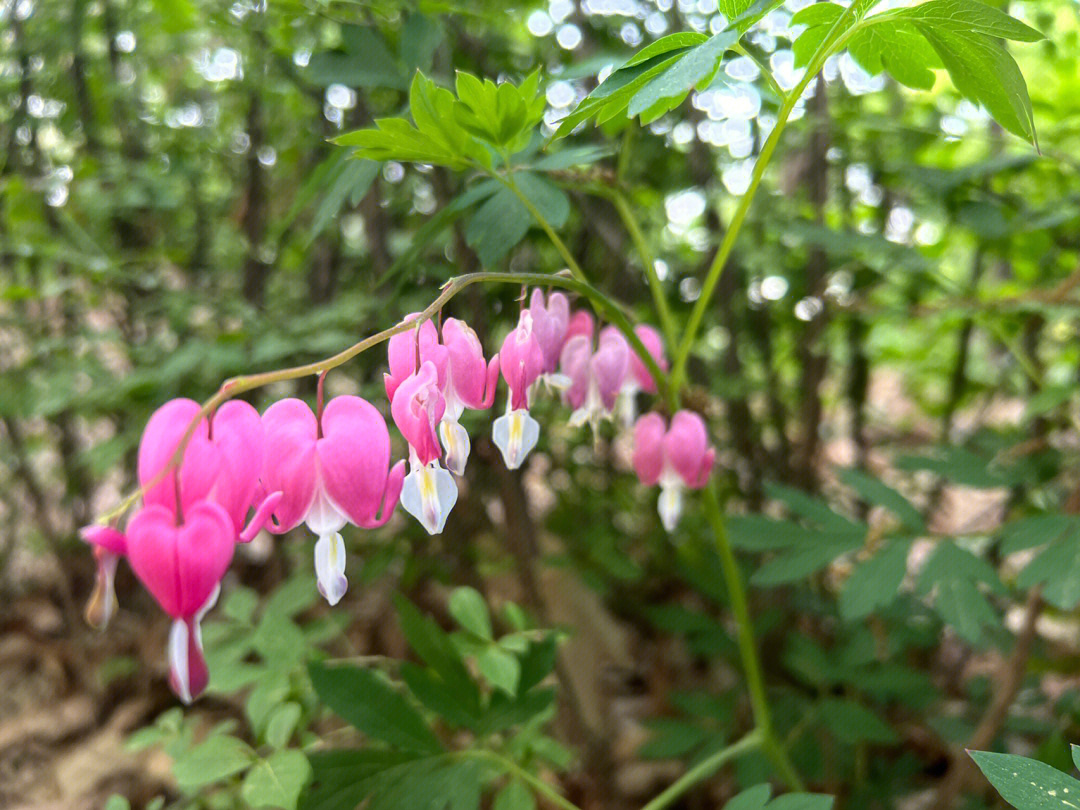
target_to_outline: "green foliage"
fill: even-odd
[[[1080,781],[1042,762],[1014,755],[976,751],[971,753],[972,758],[986,777],[1008,803],[1018,810],[1051,810],[1055,808],[1069,808],[1075,806],[1074,798],[1080,794]],[[1077,759],[1077,746],[1073,746],[1073,758]]]
[[[772,795],[772,787],[767,784],[760,784],[746,790],[739,794],[724,805],[724,810],[831,810],[834,798],[820,795],[796,793],[786,794],[769,800]]]
[[[550,715],[554,693],[540,685],[554,667],[554,638],[546,634],[518,633],[497,640],[492,637],[490,616],[480,595],[472,589],[460,588],[451,595],[449,607],[465,634],[452,637],[403,597],[395,600],[402,630],[423,665],[403,661],[398,682],[374,671],[347,665],[311,663],[311,683],[323,703],[379,747],[325,751],[312,755],[313,785],[301,806],[307,810],[350,808],[363,801],[376,808],[435,806],[452,810],[472,810],[479,807],[483,788],[502,772],[510,771],[516,758],[543,759],[549,741],[538,726]],[[469,730],[478,736],[473,748],[457,750],[443,743],[436,726]],[[514,808],[530,806],[531,799],[524,787],[512,781],[496,798],[496,806]],[[473,661],[487,685],[475,682],[465,665]],[[489,752],[483,745],[497,746]]]

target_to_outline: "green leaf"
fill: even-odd
[[[273,753],[268,758],[259,760],[248,772],[241,787],[241,796],[251,808],[271,807],[286,810],[295,810],[300,794],[311,775],[311,767],[303,752],[296,750],[281,750]]]
[[[399,595],[394,595],[394,601],[404,635],[415,652],[439,677],[446,689],[452,692],[464,711],[473,716],[480,715],[480,696],[477,688],[465,667],[457,650],[449,638],[433,620],[421,614],[414,605]]]
[[[391,781],[407,771],[410,765],[423,761],[422,757],[410,753],[372,749],[358,750],[343,749],[313,752],[309,757],[312,773],[311,785],[300,804],[302,810],[354,810],[380,783]]]
[[[983,105],[993,118],[1007,130],[1037,145],[1031,104],[1025,80],[1014,60],[997,39],[972,31],[937,28],[920,18],[913,18],[914,23],[940,57],[957,89],[963,96]]]
[[[348,25],[342,29],[343,48],[339,50],[318,52],[312,55],[305,72],[311,82],[323,86],[338,83],[353,87],[404,89],[408,87],[409,75],[392,54],[377,29],[370,26]]]
[[[521,780],[513,779],[496,795],[491,810],[536,810],[536,802],[529,788]]]
[[[487,606],[482,596],[473,588],[465,586],[455,589],[451,594],[448,605],[449,612],[461,627],[474,635],[486,640],[492,640],[492,628],[490,616]]]
[[[793,793],[778,797],[770,803],[771,786],[767,784],[761,784],[750,788],[737,795],[724,806],[724,810],[830,810],[834,801],[833,797],[817,794]]]
[[[284,748],[295,731],[302,715],[302,708],[298,703],[290,701],[276,707],[271,713],[267,723],[265,736],[268,744],[275,748]]]
[[[831,26],[844,14],[844,8],[834,3],[820,2],[815,2],[796,12],[791,19],[791,25],[805,25],[810,27],[827,25]]]
[[[1008,754],[974,751],[969,754],[985,776],[1006,801],[1018,810],[1075,810],[1080,804],[1080,782],[1048,765],[1039,761]]]
[[[1017,577],[1017,587],[1026,589],[1044,582],[1043,596],[1049,604],[1067,612],[1080,604],[1080,526],[1074,519],[1064,532],[1060,533],[1047,547],[1029,562]]]
[[[1029,516],[1012,522],[1002,528],[1000,534],[1000,550],[1003,555],[1008,555],[1052,542],[1062,537],[1067,533],[1080,530],[1080,521],[1076,517],[1064,514],[1041,514]]]
[[[484,678],[493,686],[512,696],[517,693],[521,670],[520,662],[515,656],[494,645],[489,645],[479,652],[476,658],[476,664]]]
[[[246,743],[234,737],[222,734],[218,734],[210,737],[184,754],[175,761],[173,768],[174,775],[181,788],[188,791],[223,780],[248,768],[254,760],[254,752]]]
[[[867,743],[882,744],[886,745],[896,743],[898,738],[895,732],[875,714],[865,707],[853,701],[836,698],[826,698],[817,704],[816,710],[823,723],[840,742],[852,744]]]
[[[718,5],[720,10],[728,20],[733,20],[739,17],[750,8],[754,0],[719,0]]]
[[[945,622],[951,625],[964,640],[976,644],[982,642],[984,626],[998,624],[997,616],[986,599],[969,579],[948,579],[938,583],[935,594],[935,608]]]
[[[329,667],[313,661],[308,668],[314,688],[322,701],[341,718],[368,736],[382,740],[405,750],[423,753],[434,753],[442,750],[442,746],[419,714],[402,695],[393,689],[381,676],[370,670],[344,666]]]
[[[886,606],[894,601],[907,569],[907,561],[911,540],[893,540],[882,547],[868,560],[857,566],[844,584],[840,594],[838,606],[842,618],[849,621],[865,618],[876,610]]]
[[[837,558],[861,547],[864,539],[856,535],[831,536],[822,532],[817,541],[806,543],[791,549],[766,563],[751,576],[751,581],[754,585],[764,587],[780,585],[800,580],[824,568]]]
[[[1003,39],[1032,42],[1044,39],[1043,34],[1006,14],[998,9],[977,0],[929,0],[929,1],[905,10],[900,15],[920,22],[938,31],[981,35]]]
[[[112,794],[109,797],[104,806],[103,810],[130,810],[130,804],[127,798],[118,794]]]
[[[920,533],[925,531],[925,524],[920,511],[898,492],[879,480],[856,468],[847,468],[840,471],[838,476],[842,482],[853,488],[865,502],[882,506],[890,511],[910,530]]]
[[[935,51],[912,23],[901,20],[890,20],[858,29],[851,38],[848,45],[851,57],[872,75],[878,75],[885,69],[901,84],[915,89],[928,90],[933,88],[937,78],[931,69],[943,66]]]
[[[335,175],[315,212],[311,226],[308,231],[305,246],[309,246],[339,214],[347,198],[356,199],[363,196],[371,186],[378,174],[379,164],[370,160],[346,161]]]
[[[641,116],[641,124],[648,124],[679,104],[693,87],[702,90],[711,83],[719,70],[724,55],[739,39],[738,31],[723,31],[687,52],[674,64],[635,93],[628,103],[627,117]]]
[[[834,532],[854,534],[864,538],[868,530],[865,525],[855,522],[833,511],[821,500],[792,487],[768,482],[764,488],[769,497],[780,501],[793,513]]]
[[[513,191],[505,187],[500,189],[477,210],[466,229],[466,241],[477,253],[482,265],[490,268],[523,239],[529,228],[537,224],[532,215]],[[548,180],[531,172],[519,172],[514,175],[514,180],[521,192],[553,227],[557,228],[565,224],[570,212],[569,201],[564,192]]]

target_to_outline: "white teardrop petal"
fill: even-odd
[[[346,555],[344,543],[341,533],[322,534],[315,544],[314,557],[318,588],[320,592],[331,606],[337,604],[347,591],[348,583],[345,573]]]
[[[662,486],[658,504],[658,510],[662,524],[667,532],[672,533],[677,526],[682,513],[682,487],[677,485]]]
[[[493,425],[493,441],[500,450],[508,469],[518,469],[538,442],[540,427],[538,422],[523,408],[508,413],[496,419]]]
[[[457,500],[457,486],[451,474],[435,462],[431,464],[415,469],[406,476],[401,490],[400,505],[423,525],[430,535],[438,534],[442,532],[449,514]]]
[[[459,476],[463,475],[471,449],[471,443],[468,433],[458,422],[445,419],[439,425],[440,434],[445,453],[445,460],[447,469],[454,474]]]
[[[192,700],[189,678],[188,657],[188,627],[182,619],[176,619],[171,626],[168,644],[168,658],[173,679],[178,695],[185,704],[190,704]]]

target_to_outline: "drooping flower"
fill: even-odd
[[[233,530],[233,541],[250,541],[263,525],[281,493],[272,492],[264,498],[246,528],[243,523],[255,498],[263,451],[262,427],[257,412],[245,402],[235,400],[224,403],[211,418],[199,420],[184,451],[183,459],[176,468],[166,470],[193,421],[199,415],[201,406],[191,399],[174,399],[159,407],[148,421],[140,441],[137,472],[140,485],[145,488],[143,503],[145,507],[160,507],[180,521],[188,507],[203,501],[214,502],[225,511]],[[119,559],[127,554],[127,539],[124,533],[111,526],[88,526],[79,533],[93,548],[97,564],[95,587],[86,609],[86,619],[94,627],[104,627],[115,611],[114,578]]]
[[[438,429],[446,454],[446,467],[455,474],[463,475],[471,447],[469,436],[459,421],[464,409],[485,410],[491,407],[494,401],[499,371],[499,358],[497,354],[486,364],[482,346],[474,330],[458,319],[448,318],[442,325],[442,341],[448,355],[446,382],[444,392],[446,408]]]
[[[209,675],[202,649],[200,621],[215,602],[220,591],[220,582],[231,561],[235,546],[235,527],[228,513],[219,504],[206,500],[185,503],[182,515],[178,515],[162,504],[147,505],[134,515],[127,528],[126,551],[132,570],[163,608],[174,620],[169,637],[170,686],[185,703],[189,703],[206,688]]]
[[[442,451],[435,431],[446,411],[446,400],[439,385],[437,368],[432,361],[424,361],[416,372],[403,380],[396,389],[391,404],[391,413],[398,428],[409,444],[409,474],[405,477],[401,492],[401,506],[419,521],[430,534],[438,534],[443,530],[447,518],[457,500],[457,487],[452,475],[440,465]]]
[[[640,391],[650,394],[656,394],[658,389],[655,380],[642,359],[635,351],[629,350],[629,368],[618,397],[617,410],[620,422],[625,428],[629,428],[637,418],[636,403],[636,395]],[[659,368],[666,372],[669,367],[664,351],[663,339],[657,330],[645,323],[634,327],[634,331]],[[601,333],[601,342],[608,331],[618,333],[614,327],[608,326]]]
[[[634,429],[633,465],[641,482],[649,487],[659,483],[661,488],[658,509],[662,524],[669,533],[675,530],[682,512],[682,492],[684,488],[699,489],[707,484],[715,459],[715,450],[710,446],[706,425],[700,415],[689,411],[679,411],[674,415],[669,429],[661,415],[651,412],[638,419]]]
[[[587,337],[591,343],[595,333],[594,319],[591,314],[585,310],[578,310],[570,317],[564,337],[564,344],[574,337],[580,335]]]
[[[543,353],[544,361],[543,373],[547,375],[554,373],[558,366],[561,351],[565,341],[570,319],[568,300],[563,293],[553,292],[545,299],[543,291],[535,288],[530,299],[529,312],[532,318],[534,333]]]
[[[314,553],[319,590],[331,605],[336,604],[349,587],[345,574],[345,547],[340,531],[348,522],[362,528],[376,528],[387,523],[400,496],[405,469],[403,460],[390,468],[390,437],[384,418],[374,406],[358,396],[339,396],[330,401],[319,418],[302,400],[291,398],[272,404],[261,417],[267,443],[261,478],[264,490],[282,492],[281,501],[274,506],[269,530],[281,534],[303,523],[317,536]]]
[[[104,629],[115,612],[116,600],[114,583],[116,570],[120,558],[126,555],[127,543],[125,534],[110,526],[93,525],[79,530],[80,537],[92,547],[97,566],[94,589],[85,609],[86,622],[96,629]]]
[[[235,538],[241,542],[250,542],[265,523],[271,510],[281,496],[273,489],[267,489],[252,519],[245,528],[244,522],[257,494],[264,453],[264,431],[258,412],[249,404],[238,399],[225,402],[209,419],[203,419],[197,424],[178,467],[162,475],[202,406],[190,399],[174,399],[158,408],[147,423],[139,448],[137,473],[140,483],[145,488],[144,505],[160,505],[176,514],[178,492],[181,506],[205,499],[222,505],[235,528]]]
[[[628,374],[630,351],[625,338],[615,329],[610,327],[601,331],[597,348],[593,353],[591,339],[583,333],[569,339],[563,348],[560,361],[560,369],[571,381],[563,396],[574,410],[569,420],[572,426],[580,426],[588,423],[596,430],[601,419],[610,417]]]
[[[419,364],[430,361],[436,366],[440,390],[446,385],[449,356],[447,348],[441,344],[437,327],[431,320],[425,320],[420,326],[395,335],[388,340],[388,363],[390,371],[384,375],[384,380],[388,399],[392,402],[398,386],[406,379],[417,371]],[[402,322],[411,322],[417,319],[421,313],[411,313],[404,318]]]
[[[545,369],[545,358],[543,349],[535,333],[532,313],[527,309],[521,312],[518,324],[504,340],[499,355],[501,373],[509,388],[507,412],[493,422],[493,441],[500,450],[508,469],[518,469],[539,439],[539,425],[529,412],[532,387]]]

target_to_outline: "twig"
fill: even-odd
[[[1035,636],[1036,625],[1042,609],[1041,587],[1035,587],[1029,592],[1025,606],[1024,620],[1012,654],[1002,662],[1000,670],[992,680],[997,687],[983,716],[964,748],[954,752],[950,766],[939,788],[932,810],[950,810],[970,780],[977,772],[966,751],[983,750],[991,745],[1007,718],[1009,710],[1019,690],[1025,675]]]

